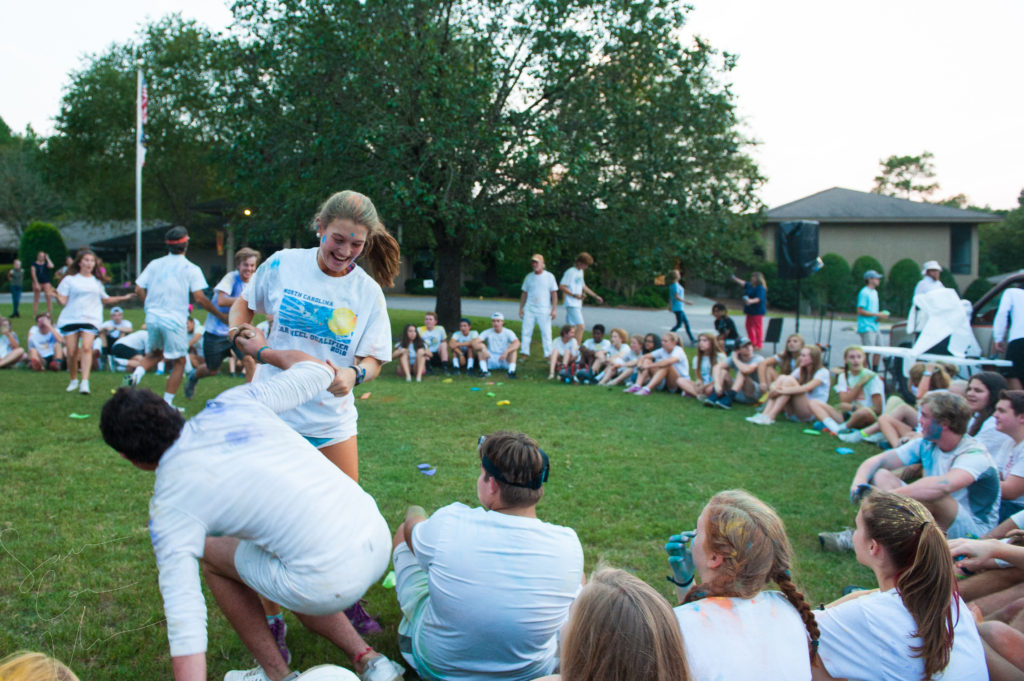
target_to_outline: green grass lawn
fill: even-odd
[[[823,554],[815,533],[852,524],[854,511],[847,498],[848,484],[859,461],[875,450],[860,444],[854,456],[838,456],[834,437],[802,435],[802,426],[785,422],[766,429],[743,422],[750,409],[712,410],[675,395],[632,396],[603,388],[554,384],[546,380],[547,367],[536,359],[519,368],[519,380],[511,381],[498,371],[490,379],[427,377],[422,384],[406,384],[388,364],[381,377],[358,390],[371,396],[360,401],[360,478],[394,529],[412,502],[429,511],[454,501],[476,504],[477,436],[500,429],[520,430],[535,437],[551,458],[551,475],[538,511],[543,519],[575,528],[584,547],[588,574],[602,563],[632,571],[672,599],[663,545],[668,535],[694,526],[699,511],[714,491],[743,487],[776,507],[785,522],[797,555],[794,577],[813,604],[838,597],[844,584],[873,584],[872,575],[849,555]],[[0,655],[19,649],[41,650],[64,660],[84,679],[169,678],[170,665],[155,565],[146,525],[153,475],[134,469],[103,444],[98,428],[99,411],[123,375],[104,372],[92,375],[92,396],[64,392],[68,375],[14,370],[0,372],[0,645]],[[250,667],[251,659],[209,596],[209,678],[219,678],[229,669]],[[289,641],[297,670],[327,662],[348,665],[343,653],[308,632],[289,614]],[[379,616],[385,632],[368,638],[374,647],[397,659],[396,627],[401,616],[393,592],[378,585],[367,594],[368,610]],[[240,379],[219,377],[200,381],[195,400],[187,404],[189,414]],[[391,319],[395,333],[409,321],[422,322],[422,313],[393,312]],[[147,376],[142,386],[162,392],[163,376]],[[425,462],[438,467],[433,478],[420,474],[415,466]],[[24,342],[30,322],[21,318],[13,326]],[[137,327],[143,319],[140,309],[127,312]],[[275,490],[253,490],[253,496],[272,496]],[[89,419],[69,419],[71,413],[90,414]]]

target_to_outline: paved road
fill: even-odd
[[[614,326],[620,326],[630,333],[662,332],[671,329],[675,322],[673,314],[665,308],[661,310],[594,306],[584,306],[584,317],[588,328],[596,323],[602,323],[609,330]],[[470,298],[462,298],[462,313],[468,315],[486,317],[499,310],[509,319],[518,319],[518,301]],[[712,300],[687,293],[687,299],[694,302],[685,309],[694,335],[702,331],[713,330],[713,319],[711,311]],[[833,367],[841,362],[841,353],[843,348],[860,342],[853,321],[836,320],[831,326],[831,346],[837,350],[830,356],[830,362]],[[436,297],[398,294],[387,296],[388,308],[398,310],[434,310],[436,303]],[[829,343],[830,322],[826,317],[823,327],[818,318],[801,317],[800,332],[807,341]],[[782,340],[795,331],[795,318],[783,318]],[[553,326],[563,325],[565,317],[563,309],[559,309]],[[743,335],[743,315],[738,315],[734,320],[739,331]],[[769,354],[774,347],[767,343],[761,354]],[[767,330],[767,318],[764,325]]]
[[[666,309],[617,308],[598,306],[584,306],[584,317],[588,327],[601,322],[609,330],[614,326],[620,326],[631,333],[663,332],[671,329],[674,324],[674,315]],[[838,320],[832,325],[826,317],[823,326],[817,317],[801,317],[799,330],[807,341],[828,343],[831,325],[831,346],[837,350],[830,356],[830,365],[835,366],[841,362],[841,352],[846,346],[860,343],[853,322]],[[486,317],[499,310],[509,319],[518,319],[518,301],[470,298],[462,298],[462,314]],[[713,300],[687,293],[687,299],[694,302],[685,309],[693,334],[713,329],[713,318],[710,311]],[[436,306],[436,297],[397,294],[387,296],[388,308],[398,310],[433,310]],[[782,339],[795,331],[795,319],[787,316],[783,321]],[[1,293],[0,298],[0,314],[9,313],[10,293]],[[560,305],[553,327],[564,323],[565,315]],[[737,315],[734,319],[739,330],[743,335],[743,315]],[[769,354],[773,349],[771,344],[767,344],[761,354]],[[27,310],[31,311],[31,298],[29,294]]]

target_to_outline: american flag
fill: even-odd
[[[137,154],[140,164],[144,166],[145,162],[146,148],[146,137],[144,127],[147,121],[148,107],[148,90],[144,75],[140,74],[141,80],[141,86],[139,92],[139,102],[138,100],[140,126],[138,138],[138,143]]]

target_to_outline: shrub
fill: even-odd
[[[985,277],[979,277],[970,284],[962,296],[973,303],[977,303],[984,294],[993,287],[992,283]]]
[[[68,251],[62,236],[57,228],[51,224],[39,221],[33,221],[25,230],[22,235],[19,247],[19,256],[22,261],[23,267],[27,270],[35,260],[38,252],[42,251],[48,253],[56,269],[61,267]]]
[[[628,304],[634,306],[652,308],[661,308],[667,306],[668,296],[667,287],[663,286],[646,285],[639,288],[635,294],[629,299]]]
[[[961,293],[953,275],[949,270],[943,269],[940,274],[940,281],[943,285],[956,291],[958,295]]]
[[[912,259],[906,258],[895,263],[888,273],[888,277],[883,281],[884,295],[884,301],[883,308],[887,309],[898,315],[903,315],[909,310],[912,303],[914,289],[921,276],[918,263]]]
[[[836,310],[849,311],[854,310],[856,295],[851,275],[850,266],[842,256],[832,253],[828,253],[822,256],[824,266],[820,271],[809,277],[804,288],[809,291],[812,302],[818,306],[826,305]]]
[[[10,289],[8,278],[8,272],[13,268],[13,264],[7,264],[5,265],[0,265],[0,291],[9,291]],[[22,266],[24,271],[27,271],[24,262]],[[23,288],[25,284],[25,280],[22,281]],[[31,287],[30,282],[28,287]]]
[[[408,278],[405,282],[405,292],[409,294],[423,294],[425,291],[423,283],[424,280],[420,278]]]
[[[477,295],[484,298],[493,298],[499,296],[499,290],[495,287],[490,286],[486,285],[481,285],[478,291]]]
[[[461,287],[461,291],[462,295],[471,296],[480,296],[479,292],[484,283],[477,280],[466,280]]]
[[[854,286],[858,290],[864,283],[864,273],[870,269],[872,269],[880,273],[884,273],[884,268],[880,262],[872,256],[864,255],[856,259],[851,267],[851,276]]]
[[[778,310],[795,311],[797,304],[797,280],[784,280],[779,278],[777,263],[767,261],[757,264],[756,269],[764,274],[768,292],[767,297],[769,306]],[[803,290],[806,296],[806,285]]]

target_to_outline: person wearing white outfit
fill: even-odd
[[[922,264],[922,278],[915,287],[913,294],[913,299],[924,295],[936,289],[945,288],[940,279],[942,268],[936,260],[929,260]],[[927,320],[927,314],[918,307],[916,303],[912,303],[908,317],[907,330],[911,333],[918,333],[923,330]]]
[[[171,405],[184,376],[189,350],[189,334],[187,330],[190,298],[217,317],[226,320],[226,315],[213,304],[204,293],[207,283],[200,268],[186,258],[189,236],[185,227],[173,227],[164,235],[169,254],[150,262],[136,280],[136,294],[144,303],[148,336],[148,351],[144,362],[134,370],[129,380],[136,386],[145,373],[155,367],[162,360],[171,365],[165,387],[164,398]]]
[[[1010,388],[1016,390],[1022,389],[1022,380],[1024,380],[1024,289],[1012,288],[1003,292],[993,324],[993,337],[994,347],[997,352],[1005,352],[1005,358],[1014,363],[1007,375],[1007,381]]]
[[[525,277],[522,287],[522,292],[518,315],[522,320],[522,345],[521,354],[525,362],[529,355],[533,329],[535,324],[540,330],[544,358],[550,356],[552,349],[552,335],[551,326],[557,310],[557,297],[559,288],[553,275],[545,269],[544,257],[540,254],[534,254],[531,259],[532,272]]]
[[[279,417],[328,389],[336,371],[302,351],[270,349],[263,334],[255,331],[237,340],[242,349],[279,370],[272,378],[236,387],[220,394],[186,424],[179,412],[150,391],[123,387],[104,405],[99,426],[106,443],[139,469],[156,473],[149,528],[158,569],[175,681],[206,680],[207,612],[200,582],[200,567],[214,599],[260,667],[254,670],[228,672],[225,681],[277,681],[294,678],[267,625],[259,595],[287,605],[307,628],[324,636],[348,654],[364,681],[393,681],[402,677],[402,668],[371,650],[343,613],[386,571],[389,555],[389,529],[374,500]]]

